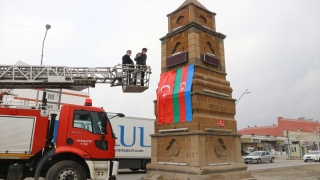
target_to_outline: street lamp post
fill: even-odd
[[[287,135],[288,143],[288,148],[287,146],[288,152],[288,157],[290,157],[290,149],[289,136],[289,131],[287,130],[285,130]]]
[[[248,94],[252,92],[248,92],[247,93],[248,89],[245,91],[244,92],[240,97],[239,100],[238,99],[235,105],[236,106],[238,102],[239,102],[241,98],[244,94]]]
[[[44,44],[47,33],[47,32],[51,27],[51,25],[47,24],[46,27],[46,31],[43,42],[42,47],[42,51],[41,60],[41,64],[40,64],[42,67],[43,54]]]
[[[44,43],[46,38],[47,32],[51,27],[51,25],[47,24],[46,26],[46,30],[43,42],[42,47],[41,61],[40,66],[42,66],[43,58]],[[37,91],[36,104],[37,107],[38,105],[39,92],[39,88]]]

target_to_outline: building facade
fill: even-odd
[[[274,124],[271,126],[251,127],[249,126],[246,128],[239,130],[238,133],[243,135],[241,140],[242,144],[243,152],[249,152],[255,150],[265,150],[275,154],[281,155],[286,154],[292,157],[301,157],[305,154],[310,150],[317,150],[320,137],[320,123],[311,119],[300,118],[296,119],[291,119],[280,117],[278,117],[278,125]]]

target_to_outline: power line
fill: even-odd
[[[34,27],[23,25],[15,24],[11,23],[3,22],[0,21],[0,23],[12,25],[24,27],[37,29],[46,30],[43,28]]]

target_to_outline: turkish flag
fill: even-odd
[[[162,73],[160,77],[160,81],[158,85],[157,98],[157,102],[158,120],[158,124],[172,123],[173,121],[173,104],[172,95],[174,88],[175,79],[176,75],[176,71],[175,70],[164,73]]]

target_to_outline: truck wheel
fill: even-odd
[[[68,160],[64,161],[62,161],[57,163],[50,168],[46,175],[46,180],[87,180],[87,176],[86,171],[83,166],[76,162]]]

